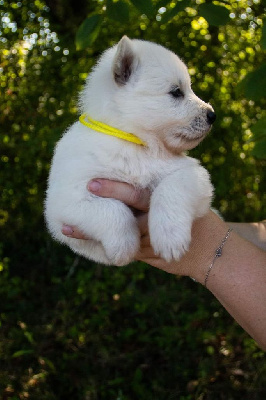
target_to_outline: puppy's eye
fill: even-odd
[[[173,87],[169,93],[170,94],[174,97],[177,98],[184,97],[184,94],[179,87],[174,87],[174,89]]]

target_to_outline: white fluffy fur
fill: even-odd
[[[190,79],[185,65],[176,55],[163,47],[146,41],[131,40],[124,36],[118,44],[104,53],[93,71],[89,76],[85,87],[80,97],[81,111],[89,114],[92,118],[136,135],[145,142],[147,146],[141,146],[94,131],[77,122],[72,125],[57,144],[52,163],[45,205],[45,214],[48,228],[55,239],[66,244],[75,252],[97,262],[114,265],[125,265],[133,260],[139,248],[140,239],[136,220],[131,210],[119,200],[98,197],[87,191],[87,182],[94,178],[106,178],[130,183],[141,188],[150,188],[152,193],[149,215],[149,227],[151,242],[155,252],[161,255],[165,260],[179,259],[189,247],[191,236],[191,226],[194,219],[204,215],[209,208],[212,196],[212,187],[207,171],[195,160],[181,153],[196,146],[204,137],[211,127],[206,114],[213,109],[197,97],[190,88]],[[92,240],[78,240],[64,236],[61,232],[63,223],[77,227]],[[178,99],[169,93],[177,85],[185,95]]]

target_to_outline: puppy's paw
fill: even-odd
[[[133,230],[127,229],[129,230],[122,235],[121,236],[121,232],[117,233],[113,232],[112,238],[104,238],[102,242],[107,257],[110,265],[120,266],[124,266],[128,264],[134,260],[135,256],[139,249],[140,243],[139,234],[138,230]]]
[[[160,256],[168,262],[175,260],[179,260],[185,253],[188,249],[190,244],[191,238],[191,223],[183,224],[168,224],[154,225],[151,221],[150,226],[150,238],[151,244],[154,250],[155,254]]]

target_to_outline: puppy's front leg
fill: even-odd
[[[149,215],[149,228],[151,244],[156,254],[158,254],[167,261],[175,260],[179,260],[189,248],[191,237],[191,228],[193,220],[206,214],[210,206],[212,197],[212,187],[209,176],[206,170],[198,164],[193,163],[189,168],[179,169],[175,172],[167,176],[161,181],[152,194]]]
[[[68,197],[61,192],[50,190],[46,203],[46,216],[48,227],[54,238],[67,245],[75,252],[89,259],[109,265],[125,265],[134,260],[134,258],[139,248],[139,232],[136,220],[131,210],[124,204],[118,200],[106,198],[100,198],[86,193],[86,198],[76,201],[75,197],[78,190],[74,191],[71,199],[71,193]],[[77,227],[90,240],[79,240],[63,235],[61,231],[62,223]],[[55,207],[56,198],[61,207]],[[60,203],[60,195],[62,200]]]

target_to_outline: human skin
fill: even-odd
[[[141,235],[141,246],[136,259],[173,274],[178,275],[190,276],[203,285],[207,272],[214,259],[215,251],[220,245],[228,230],[229,226],[234,229],[230,234],[222,250],[222,256],[216,259],[210,272],[206,286],[234,318],[257,342],[266,351],[266,253],[263,249],[266,245],[266,226],[265,222],[250,224],[227,223],[221,220],[215,213],[210,210],[207,215],[194,221],[192,228],[192,238],[189,250],[180,261],[167,262],[155,254],[150,244],[147,221],[148,217],[150,194],[149,190],[139,190],[128,184],[101,179],[97,179],[88,183],[88,189],[97,196],[115,198],[136,209]],[[88,239],[75,227],[63,226],[62,231],[65,235],[79,239]]]

